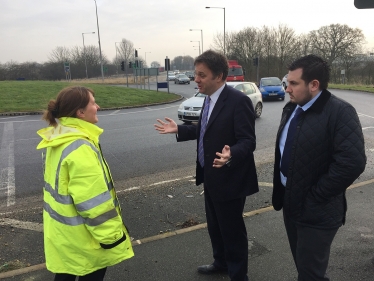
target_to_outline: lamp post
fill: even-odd
[[[118,64],[117,51],[117,45],[116,44],[119,43],[123,43],[121,42],[115,42],[116,56],[116,60],[117,70],[117,76],[118,74]]]
[[[102,80],[104,83],[104,79],[103,64],[102,58],[101,45],[100,41],[99,24],[98,20],[97,5],[96,0],[94,0],[96,9],[96,15],[97,23],[98,37],[99,51],[100,55],[101,71],[102,76]]]
[[[82,33],[83,43],[83,50],[84,54],[85,66],[86,75],[86,79],[88,79],[88,73],[87,69],[86,56],[85,48],[84,39],[84,34],[95,34],[95,32],[88,32],[86,33]]]
[[[201,52],[203,52],[203,30],[201,29],[190,29],[190,31],[201,31]]]
[[[145,66],[147,64],[146,59],[146,54],[148,53],[152,53],[150,52],[145,52]]]
[[[206,7],[206,9],[215,8],[219,9],[223,9],[224,13],[224,41],[223,39],[224,43],[224,56],[225,54],[225,7]]]
[[[201,54],[200,51],[200,41],[189,41],[192,42],[198,42],[199,44],[199,56]]]

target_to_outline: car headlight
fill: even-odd
[[[183,110],[184,107],[183,104],[181,104],[178,109],[181,110]]]

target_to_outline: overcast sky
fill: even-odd
[[[223,33],[224,9],[206,9],[205,6],[218,7],[225,7],[225,22],[226,32],[238,31],[246,27],[276,27],[282,23],[295,30],[296,34],[306,33],[326,25],[338,23],[363,30],[367,40],[366,49],[372,51],[374,47],[374,9],[359,10],[354,7],[354,0],[229,0],[211,0],[207,1],[183,0],[96,0],[97,4],[101,47],[104,54],[111,60],[116,57],[115,43],[125,38],[133,42],[142,57],[146,57],[148,64],[158,60],[162,65],[166,56],[172,59],[179,55],[198,56],[198,50],[194,50],[199,43],[189,41],[201,41],[201,31],[189,31],[189,29],[203,29],[203,48],[205,50],[212,46],[214,36],[218,33]],[[71,47],[76,46],[83,46],[82,33],[92,32],[96,34],[84,34],[85,45],[98,45],[98,37],[95,6],[94,0],[0,0],[0,63],[12,61],[18,62],[35,61],[41,63],[46,62],[52,50],[59,46]]]

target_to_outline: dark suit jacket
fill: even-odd
[[[253,153],[256,147],[255,126],[255,115],[251,99],[239,91],[226,85],[219,97],[216,103],[209,119],[203,141],[204,143],[204,156],[205,168],[201,167],[198,160],[196,162],[196,185],[203,183],[213,200],[218,201],[225,201],[247,196],[259,192],[257,176]],[[177,141],[183,141],[199,139],[200,134],[201,118],[197,125],[178,125],[178,132]],[[219,168],[213,168],[213,159],[218,157],[215,152],[222,152],[224,145],[230,145],[232,160],[230,167],[226,166]]]

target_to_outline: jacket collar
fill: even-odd
[[[323,109],[325,105],[331,96],[331,93],[325,89],[323,89],[321,94],[318,98],[312,105],[308,110],[312,110],[316,112],[322,112]],[[290,113],[292,113],[296,107],[297,105],[294,103],[288,102],[284,107],[284,111]]]

